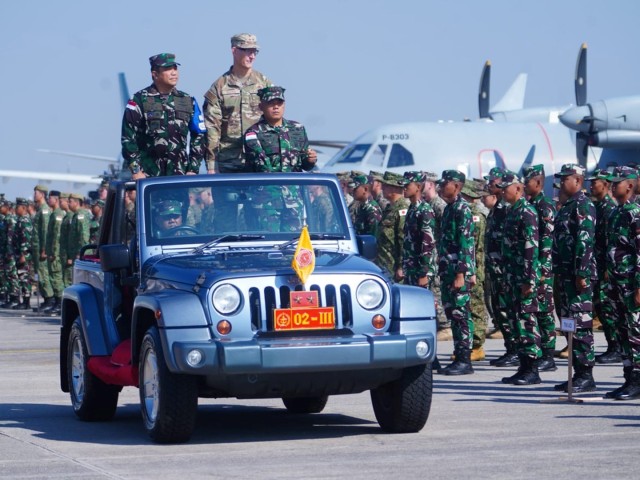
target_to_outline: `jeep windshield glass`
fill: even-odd
[[[190,182],[181,177],[177,182],[148,185],[144,191],[144,210],[146,238],[149,245],[193,245],[201,250],[228,239],[235,242],[263,240],[268,241],[287,241],[299,235],[304,224],[308,225],[311,239],[322,240],[349,239],[349,234],[339,187],[330,177],[324,179],[302,173],[283,175],[278,174],[197,176]]]

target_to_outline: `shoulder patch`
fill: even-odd
[[[126,109],[132,110],[136,110],[137,109],[137,105],[135,101],[131,99],[132,100],[129,100],[126,106]]]
[[[398,210],[400,211],[398,212],[400,216],[406,216],[408,209],[400,209],[402,210]]]
[[[473,215],[472,218],[474,223],[476,223],[480,221],[480,216],[478,215]]]
[[[248,141],[257,140],[257,135],[255,132],[251,131],[250,131],[245,134],[245,140]]]

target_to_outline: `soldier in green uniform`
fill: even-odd
[[[607,221],[607,268],[609,283],[608,294],[617,323],[622,348],[623,372],[625,381],[622,386],[605,394],[605,398],[613,398],[617,400],[630,400],[640,397],[640,205],[634,201],[634,190],[638,180],[638,175],[635,169],[624,166],[615,168],[610,178],[613,183],[613,194],[618,204]]]
[[[91,218],[89,224],[89,244],[97,244],[99,237],[101,223],[103,210],[105,203],[104,201],[98,199],[93,202],[91,206]]]
[[[446,316],[451,321],[453,336],[455,361],[437,372],[446,375],[465,375],[474,373],[470,358],[474,328],[470,311],[470,291],[476,273],[474,232],[475,228],[469,204],[459,195],[467,179],[463,173],[455,170],[444,170],[438,183],[440,195],[447,204],[443,214],[440,236],[437,240],[439,259],[438,273],[441,279],[442,299]]]
[[[442,217],[446,204],[438,194],[436,186],[436,182],[439,178],[437,174],[429,171],[423,171],[424,178],[422,194],[423,199],[430,205],[434,213],[435,219],[434,235],[436,239],[439,238],[440,227]],[[440,277],[436,275],[433,283],[430,287],[436,301],[436,312],[438,325],[437,338],[438,341],[448,341],[453,339],[451,325],[444,312],[441,295],[440,282]],[[436,257],[436,265],[438,261]]]
[[[246,159],[245,170],[256,172],[298,172],[311,170],[315,165],[317,158],[316,152],[310,149],[305,128],[302,124],[284,118],[285,108],[284,87],[271,86],[260,89],[257,93],[260,99],[259,107],[263,114],[259,121],[247,129],[244,135],[244,147]]]
[[[7,257],[8,243],[7,230],[6,213],[8,210],[8,206],[5,206],[6,199],[4,197],[4,193],[0,197],[0,295],[0,308],[7,308],[11,303],[9,296],[9,283],[5,266],[5,258]]]
[[[90,214],[83,206],[84,198],[81,194],[71,193],[69,200],[69,207],[73,214],[69,230],[69,237],[67,255],[67,263],[72,269],[74,261],[79,258],[80,251],[83,246],[89,243],[89,238]]]
[[[31,256],[33,229],[32,222],[27,210],[28,204],[28,200],[24,198],[16,198],[16,215],[17,219],[14,231],[13,245],[17,271],[17,289],[14,295],[22,296],[22,302],[12,308],[19,310],[28,310],[30,305],[32,282],[32,267]]]
[[[404,279],[404,283],[429,288],[433,284],[437,271],[437,251],[435,237],[435,215],[430,205],[422,199],[422,190],[424,179],[424,173],[417,171],[404,172],[404,196],[411,202],[405,218],[402,266]]]
[[[540,331],[536,315],[538,310],[539,256],[538,214],[534,206],[526,200],[523,180],[514,172],[505,170],[501,181],[498,185],[503,191],[503,198],[510,206],[505,221],[502,242],[502,260],[506,274],[506,311],[515,336],[520,363],[518,370],[514,375],[502,379],[503,383],[518,385],[529,385],[542,383],[538,371],[538,359],[542,356]]]
[[[152,84],[146,88],[135,93],[126,106],[122,123],[122,154],[127,163],[134,180],[151,176],[197,174],[205,155],[206,131],[203,117],[195,98],[175,88],[179,80],[178,64],[173,53],[163,53],[150,57]]]
[[[591,197],[595,207],[596,215],[594,254],[596,265],[597,278],[594,282],[594,292],[593,305],[595,314],[601,322],[607,343],[607,348],[606,352],[595,357],[596,362],[602,364],[617,363],[621,361],[621,349],[613,305],[608,299],[606,275],[607,265],[607,224],[610,215],[617,205],[615,200],[609,195],[610,189],[609,173],[605,170],[596,169],[588,179],[590,183]]]
[[[73,215],[69,207],[69,201],[70,193],[65,192],[61,192],[60,197],[60,207],[65,213],[65,215],[60,228],[60,259],[62,267],[62,275],[63,285],[65,288],[71,285],[72,281],[72,267],[69,266],[68,261],[68,243],[70,226]]]
[[[55,301],[54,305],[50,308],[45,308],[43,313],[49,313],[56,314],[60,312],[62,294],[64,287],[62,275],[62,269],[60,249],[60,234],[61,228],[66,212],[60,208],[59,202],[60,192],[52,190],[49,194],[49,206],[52,211],[47,230],[45,249],[47,256],[50,279]]]
[[[512,326],[508,319],[506,309],[507,304],[504,266],[502,260],[502,241],[504,233],[504,226],[509,206],[503,199],[503,191],[498,186],[502,179],[505,170],[495,166],[484,179],[488,182],[488,192],[496,196],[497,201],[488,214],[485,236],[485,255],[486,285],[490,290],[492,309],[495,320],[502,334],[506,352],[501,356],[488,362],[493,366],[502,367],[519,365],[519,358],[517,354],[517,344]]]
[[[49,276],[47,257],[45,249],[46,245],[46,237],[51,210],[47,202],[48,188],[42,185],[37,185],[34,189],[34,201],[37,208],[33,223],[34,227],[34,237],[32,254],[34,261],[34,266],[38,279],[39,290],[44,300],[42,307],[50,310],[55,303],[54,295]],[[39,306],[33,310],[40,310]]]
[[[385,197],[389,200],[389,204],[383,212],[379,228],[377,232],[377,253],[374,263],[384,270],[392,281],[402,281],[403,276],[402,267],[402,253],[404,238],[404,224],[409,204],[403,194],[403,179],[401,175],[390,172],[385,172],[382,182]]]
[[[596,275],[593,254],[595,231],[595,206],[582,191],[584,180],[585,168],[576,164],[565,164],[555,176],[560,178],[561,191],[567,199],[558,212],[554,222],[553,263],[554,279],[558,286],[560,318],[573,318],[576,323],[576,330],[573,334],[573,356],[574,374],[572,383],[574,392],[586,392],[595,390],[596,386],[592,373],[593,366],[595,362],[594,343],[592,327],[593,303],[592,277]],[[554,386],[556,390],[567,391],[568,381]]]
[[[3,231],[3,238],[0,239],[0,254],[2,257],[2,278],[4,282],[4,287],[9,296],[8,301],[0,306],[3,308],[13,308],[19,305],[20,301],[17,293],[18,287],[18,277],[14,252],[14,233],[17,219],[13,209],[13,203],[5,198],[0,205],[0,213],[3,217],[2,223],[4,224]]]
[[[376,235],[378,226],[382,217],[382,212],[380,207],[376,201],[371,197],[369,179],[367,175],[355,175],[350,185],[353,190],[354,200],[358,202],[358,207],[355,213],[354,227],[357,235]]]
[[[540,271],[540,280],[538,284],[538,309],[535,313],[541,336],[542,357],[537,364],[539,371],[553,371],[557,369],[554,358],[556,339],[554,310],[555,310],[553,290],[554,279],[553,279],[552,256],[554,222],[556,211],[553,201],[544,194],[545,171],[542,164],[526,168],[524,172],[525,192],[538,214],[538,233],[539,237],[538,260]]]
[[[309,232],[326,233],[334,233],[338,231],[338,226],[333,204],[327,190],[327,187],[322,185],[313,185],[309,187],[312,200],[311,207],[308,212]]]
[[[371,195],[378,204],[383,211],[389,203],[389,202],[384,196],[382,188],[382,180],[385,173],[371,170],[369,173],[369,183],[371,186]]]
[[[484,346],[486,338],[487,322],[487,312],[485,307],[484,294],[484,283],[485,279],[484,260],[484,239],[486,228],[486,215],[480,207],[477,200],[481,197],[479,191],[483,190],[483,183],[479,184],[474,180],[467,180],[461,192],[462,198],[469,203],[475,228],[474,233],[476,274],[472,281],[470,304],[471,317],[474,326],[472,350],[470,357],[471,361],[479,361],[485,358]]]

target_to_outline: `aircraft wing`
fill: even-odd
[[[45,182],[58,181],[67,182],[77,184],[93,184],[97,185],[102,182],[102,178],[99,176],[65,173],[43,172],[29,171],[7,170],[0,170],[0,177],[4,183],[14,178],[19,178],[32,179]]]
[[[120,163],[117,158],[96,155],[90,154],[79,153],[73,152],[59,151],[47,149],[37,149],[38,152],[45,153],[61,155],[73,157],[83,158],[87,159],[94,160],[104,161],[116,164]]]

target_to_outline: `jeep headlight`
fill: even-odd
[[[376,281],[368,279],[364,281],[357,287],[356,294],[356,298],[358,302],[364,309],[373,310],[380,307],[384,299],[384,291],[381,285]]]
[[[213,293],[212,302],[215,309],[222,315],[230,315],[236,312],[240,306],[241,300],[241,295],[237,288],[230,284],[223,284],[215,288]]]

